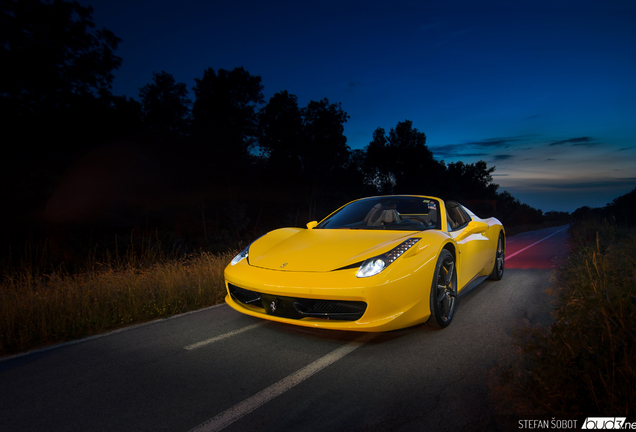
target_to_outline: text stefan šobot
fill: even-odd
[[[591,430],[589,429],[604,430],[613,429],[636,430],[636,422],[631,423],[626,421],[626,417],[588,417],[583,422],[581,429]],[[551,420],[519,420],[519,429],[576,429],[577,425],[577,420],[559,420],[553,419]]]
[[[519,429],[575,429],[577,426],[577,420],[559,420],[553,419],[551,420],[519,420]]]

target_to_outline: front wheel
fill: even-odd
[[[491,280],[501,280],[503,276],[504,271],[505,255],[505,246],[503,233],[500,233],[499,236],[497,246],[495,261],[493,270],[489,278]]]
[[[453,256],[449,251],[444,249],[440,254],[436,266],[431,288],[430,303],[431,315],[426,323],[432,327],[445,328],[451,323],[458,302],[457,297],[457,277],[455,263]]]

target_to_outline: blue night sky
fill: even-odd
[[[472,163],[482,159],[495,168],[495,182],[521,201],[541,210],[572,211],[581,206],[601,206],[636,187],[636,1],[621,1],[477,1],[457,0],[435,1],[298,1],[80,0],[82,5],[93,5],[96,27],[107,27],[123,40],[116,53],[124,62],[116,74],[112,92],[138,98],[138,89],[151,81],[152,71],[164,70],[191,88],[206,68],[231,70],[242,65],[251,75],[261,75],[266,102],[274,93],[284,90],[296,95],[300,106],[324,98],[340,103],[350,118],[344,129],[351,149],[366,147],[377,127],[389,129],[406,119],[427,135],[427,144],[439,161]]]

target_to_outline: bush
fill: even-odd
[[[636,229],[619,227],[606,221],[583,220],[570,227],[570,254],[566,266],[556,271],[555,284],[550,293],[557,297],[553,323],[548,329],[526,329],[517,335],[519,346],[524,355],[525,366],[512,375],[514,380],[530,397],[535,408],[539,407],[548,414],[568,418],[596,415],[630,415],[636,402]]]

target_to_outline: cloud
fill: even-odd
[[[443,159],[450,158],[484,158],[490,155],[486,153],[457,153],[453,151],[446,152],[442,152],[434,150],[432,150],[435,157]]]
[[[486,139],[478,141],[468,142],[467,145],[473,145],[481,148],[496,147],[504,147],[508,146],[513,143],[527,140],[527,138],[521,137],[506,137],[504,138],[494,138]]]
[[[489,155],[486,153],[476,153],[466,152],[466,144],[452,144],[449,145],[430,147],[430,149],[434,155],[440,158],[451,158],[474,157],[483,157]]]
[[[497,161],[501,161],[508,160],[514,157],[513,155],[505,154],[500,154],[498,155],[493,155],[494,160]]]
[[[582,145],[589,145],[593,144],[592,139],[593,138],[587,137],[579,137],[577,138],[573,138],[562,140],[554,141],[549,144],[549,146],[556,146],[570,144],[573,146]]]
[[[484,153],[483,150],[489,149],[508,148],[513,144],[528,141],[530,137],[524,136],[519,136],[515,137],[503,137],[491,138],[475,141],[470,141],[459,144],[450,144],[439,146],[431,146],[430,149],[436,156],[443,158],[456,158],[479,157],[489,157],[490,153]],[[504,157],[498,160],[505,159]]]

